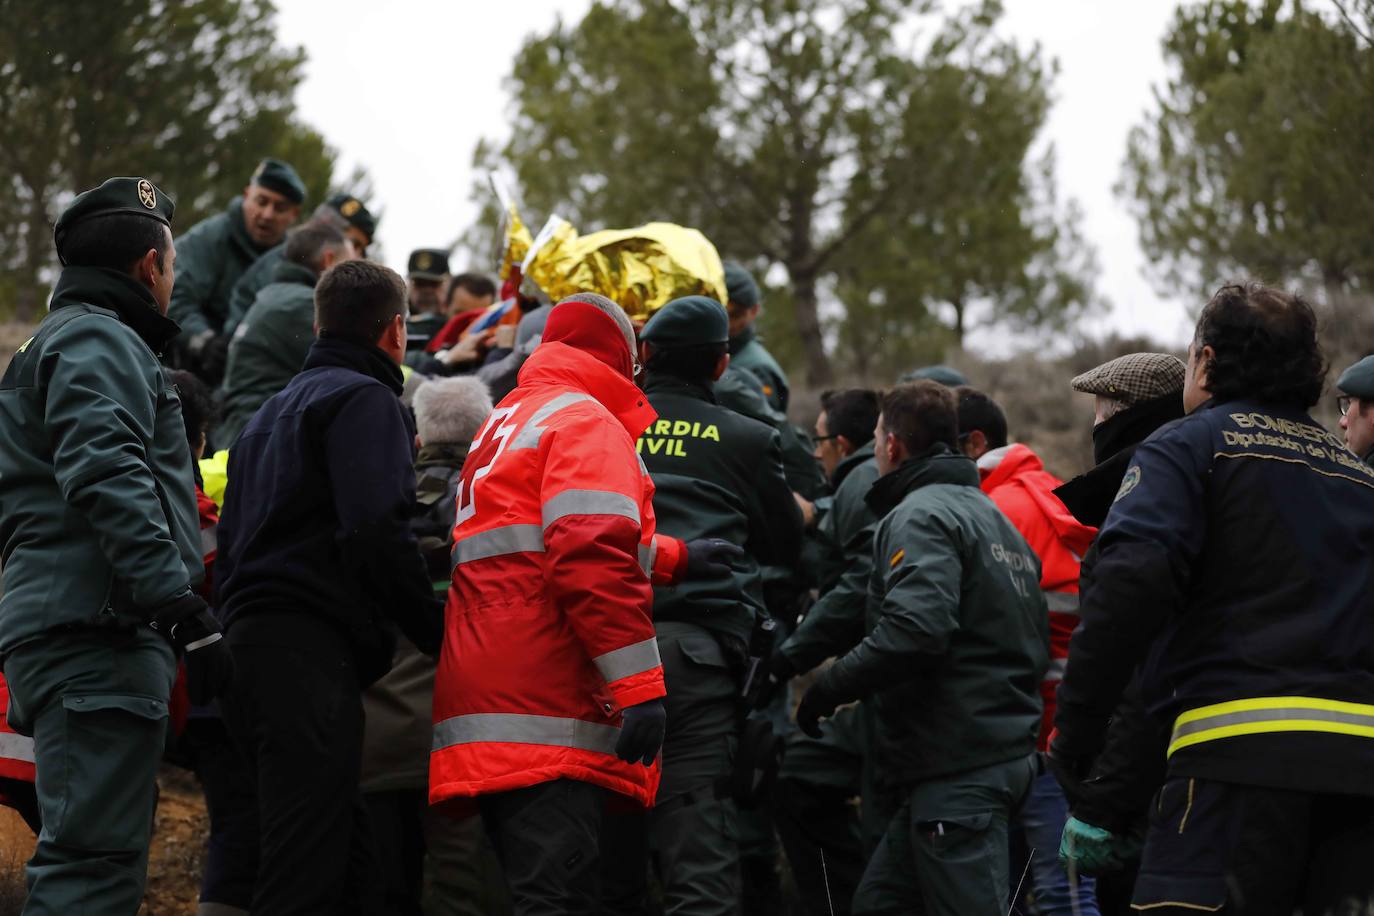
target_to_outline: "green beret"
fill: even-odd
[[[761,293],[759,287],[751,273],[738,263],[733,261],[726,261],[723,266],[729,301],[745,308],[751,308],[761,302]]]
[[[672,300],[656,312],[644,326],[639,336],[643,340],[662,348],[727,343],[729,335],[729,321],[724,307],[718,301],[702,296],[690,296]]]
[[[921,380],[931,380],[950,388],[968,385],[968,380],[962,373],[952,367],[937,364],[918,368],[905,373],[899,378],[899,382],[903,383]]]
[[[175,203],[147,179],[132,177],[116,177],[107,180],[97,187],[80,193],[59,217],[54,227],[54,241],[60,257],[65,234],[71,227],[88,218],[122,213],[150,218],[170,227]]]
[[[349,194],[337,194],[328,199],[327,205],[337,212],[351,225],[366,235],[370,243],[374,239],[377,223],[376,219],[361,201]]]
[[[1374,400],[1374,355],[1367,356],[1346,369],[1341,375],[1336,383],[1336,387],[1345,394],[1365,400]]]
[[[250,179],[250,184],[259,186],[282,195],[295,204],[299,204],[304,201],[306,189],[303,182],[297,173],[288,163],[272,158],[265,158],[259,164]]]
[[[408,277],[414,279],[442,281],[449,273],[448,251],[439,249],[417,249],[411,253],[408,262]]]

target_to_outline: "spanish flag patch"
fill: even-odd
[[[889,561],[890,567],[894,568],[901,562],[905,555],[904,549],[898,549],[892,556]]]

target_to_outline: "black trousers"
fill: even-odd
[[[561,779],[522,789],[482,796],[479,800],[483,822],[504,870],[516,916],[589,916],[599,911],[599,837],[609,790],[585,782]]]
[[[258,822],[253,775],[246,760],[232,740],[223,718],[191,718],[182,739],[192,750],[195,771],[204,792],[210,823],[210,831],[199,900],[204,903],[215,903],[248,911],[252,902],[258,863]]]
[[[259,864],[251,911],[256,916],[357,914],[368,916],[382,911],[381,891],[376,880],[377,858],[359,785],[362,726],[360,691],[351,651],[340,634],[328,624],[302,615],[259,614],[235,622],[228,637],[235,664],[234,688],[224,710],[229,727],[248,764],[257,801]]]
[[[1366,913],[1374,898],[1374,797],[1324,795],[1188,778],[1170,778],[1157,794],[1133,903],[1154,916],[1189,916],[1203,910],[1234,916],[1340,916]]]

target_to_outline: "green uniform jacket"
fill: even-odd
[[[285,251],[285,243],[281,243],[262,254],[246,269],[232,288],[229,299],[228,312],[223,329],[223,333],[233,335],[238,325],[242,322],[261,290],[275,281],[277,267],[283,262]]]
[[[773,409],[785,414],[788,407],[790,392],[786,375],[771,354],[758,339],[755,329],[751,326],[729,340],[729,346],[732,366],[751,372],[761,381],[765,398]]]
[[[828,495],[829,488],[819,464],[814,457],[812,444],[787,422],[785,415],[770,406],[763,392],[763,386],[756,376],[731,364],[713,386],[713,393],[719,404],[745,416],[767,423],[777,429],[780,435],[785,473],[792,489],[811,502]]]
[[[826,562],[821,572],[821,593],[796,630],[780,649],[798,673],[809,671],[828,657],[842,655],[863,639],[873,551],[872,542],[878,520],[865,498],[878,476],[872,443],[841,460],[833,476],[836,488],[830,509],[818,525],[817,535],[823,546]]]
[[[202,580],[203,562],[193,472],[178,396],[155,355],[178,333],[176,325],[158,313],[150,292],[125,275],[101,268],[66,267],[57,282],[49,312],[33,336],[14,356],[0,383],[0,429],[6,444],[0,451],[0,544],[3,548],[4,594],[0,601],[0,657],[55,626],[144,621],[152,609]]]
[[[875,711],[880,782],[896,788],[1025,756],[1034,753],[1041,714],[1040,681],[1048,666],[1049,641],[1046,604],[1039,587],[1040,563],[1016,529],[979,488],[979,475],[972,461],[941,446],[909,460],[874,485],[868,498],[876,514],[884,516],[875,533],[868,617],[869,635],[821,676],[837,696],[849,700],[872,695]]]
[[[654,509],[658,531],[685,540],[714,536],[744,546],[747,551],[731,577],[688,581],[676,586],[655,589],[654,621],[674,620],[691,623],[748,641],[756,613],[763,609],[758,564],[788,562],[798,553],[803,531],[803,519],[783,474],[779,434],[768,426],[716,404],[709,387],[650,372],[643,387],[659,418],[638,440],[638,452],[655,485]]]
[[[177,256],[175,285],[167,315],[180,325],[182,334],[189,339],[207,330],[222,334],[228,314],[231,291],[242,275],[262,253],[249,236],[242,211],[242,199],[235,199],[224,212],[203,220],[175,241]]]
[[[408,338],[407,351],[404,358],[405,365],[427,374],[444,374],[442,365],[433,354],[426,352],[428,342],[445,327],[449,319],[447,315],[431,313],[414,314],[407,320],[406,325]]]
[[[282,260],[277,267],[274,282],[264,288],[238,328],[230,345],[224,384],[224,418],[216,434],[217,441],[229,447],[264,402],[282,390],[301,369],[315,337],[313,291],[318,278],[314,271],[302,265]]]

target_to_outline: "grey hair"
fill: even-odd
[[[419,438],[422,445],[445,443],[469,444],[493,409],[493,404],[486,384],[474,376],[459,376],[429,380],[415,391],[412,402]]]
[[[565,298],[561,302],[579,302],[592,305],[611,317],[620,329],[624,337],[633,363],[637,366],[636,345],[635,331],[632,323],[625,311],[617,304],[611,300],[601,295],[589,292],[581,292]]]
[[[1124,401],[1119,399],[1104,395],[1096,395],[1102,404],[1102,423],[1131,406]]]

